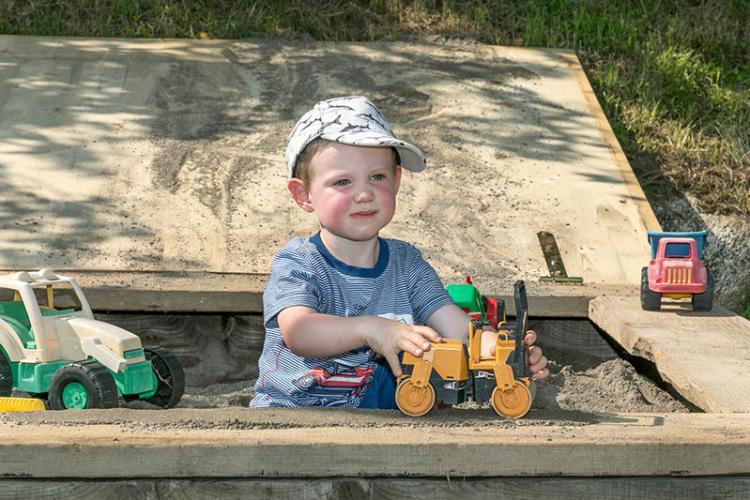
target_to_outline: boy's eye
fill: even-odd
[[[336,186],[345,186],[349,184],[351,182],[347,179],[340,179],[333,184]]]
[[[371,179],[376,180],[382,180],[386,178],[387,177],[383,174],[376,174],[372,176],[371,175]]]

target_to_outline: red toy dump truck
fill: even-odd
[[[705,311],[713,308],[713,284],[711,276],[702,259],[704,248],[706,244],[706,232],[660,232],[648,231],[648,238],[651,249],[651,260],[648,266],[642,269],[640,298],[643,310],[657,311],[661,309],[662,296],[677,299],[690,298],[694,311]]]

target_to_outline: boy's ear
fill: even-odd
[[[396,166],[394,173],[394,181],[395,189],[394,193],[398,193],[399,188],[402,174],[402,167],[398,166]]]
[[[301,179],[293,178],[288,181],[287,185],[288,189],[297,205],[307,212],[313,212],[314,210],[310,200],[308,191]]]

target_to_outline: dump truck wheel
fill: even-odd
[[[425,386],[420,387],[415,384],[411,377],[401,380],[396,389],[395,399],[398,407],[404,414],[415,417],[423,416],[428,413],[434,408],[436,401],[436,394],[434,389],[430,383]]]
[[[146,347],[144,350],[146,359],[150,361],[157,379],[158,384],[156,393],[152,397],[144,400],[150,403],[165,409],[174,407],[179,401],[184,393],[185,381],[184,371],[181,364],[177,359],[169,350],[159,347]]]
[[[708,311],[712,309],[713,305],[713,282],[711,274],[707,270],[707,283],[705,292],[701,294],[693,294],[691,299],[692,305],[694,311]]]
[[[76,362],[65,365],[56,372],[52,379],[48,396],[48,407],[53,410],[103,408],[114,408],[118,406],[118,394],[115,382],[108,369],[98,362],[93,360]]]
[[[532,400],[531,394],[527,386],[522,381],[516,381],[515,385],[512,389],[503,390],[497,387],[493,391],[491,399],[492,406],[496,413],[500,416],[516,419],[520,418],[526,415],[531,408]]]
[[[11,365],[9,359],[1,349],[0,352],[0,397],[7,397],[11,395],[13,386],[12,373]]]
[[[648,280],[648,268],[643,266],[641,276],[641,281],[640,294],[642,309],[652,311],[659,311],[661,307],[661,295],[650,290]]]

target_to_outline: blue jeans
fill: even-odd
[[[388,366],[377,364],[373,376],[373,378],[368,387],[365,396],[358,408],[379,409],[397,409],[395,398],[396,380]]]

